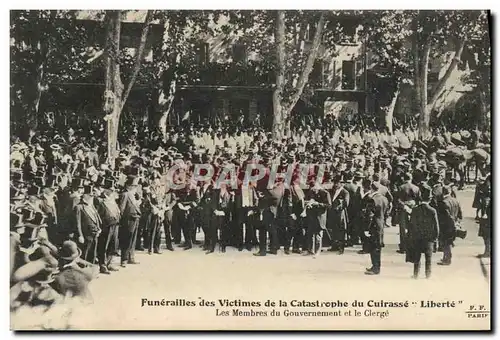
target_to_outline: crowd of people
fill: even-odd
[[[431,139],[422,142],[412,129],[398,129],[392,134],[355,127],[346,131],[334,125],[294,130],[290,137],[276,139],[261,128],[215,127],[205,124],[201,126],[178,126],[169,128],[165,133],[126,127],[119,142],[119,153],[110,166],[103,129],[45,131],[23,141],[14,137],[11,144],[11,273],[12,308],[25,304],[52,304],[62,296],[86,296],[88,283],[100,273],[106,275],[138,263],[135,252],[144,251],[153,255],[166,251],[192,251],[200,246],[207,254],[233,247],[240,251],[255,251],[256,256],[298,254],[317,257],[323,249],[343,255],[345,248],[360,245],[359,254],[370,254],[372,266],[365,271],[366,275],[379,275],[382,267],[381,251],[384,246],[384,229],[393,226],[399,227],[399,252],[414,265],[414,278],[419,277],[421,253],[425,255],[425,275],[430,278],[432,253],[443,252],[441,265],[451,265],[454,240],[467,234],[459,227],[462,216],[460,203],[456,198],[456,174],[450,166],[462,152],[488,143],[482,133],[436,131]],[[485,243],[484,257],[490,257],[490,211],[491,181],[488,161],[481,164],[474,204],[480,226],[479,233]],[[275,172],[286,173],[290,169],[290,176],[274,176]],[[248,169],[253,177],[245,182]],[[265,169],[258,177],[258,165]]]

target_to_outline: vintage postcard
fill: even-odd
[[[491,132],[491,12],[480,10],[117,10],[10,10],[10,327],[17,330],[491,330]]]

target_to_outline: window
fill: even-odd
[[[323,61],[322,74],[322,82],[323,88],[334,89],[335,87],[335,61]]]
[[[209,44],[207,43],[200,43],[196,48],[196,54],[195,58],[198,65],[205,66],[208,64],[209,58]]]
[[[309,23],[306,30],[305,39],[303,39],[307,42],[312,42],[314,38],[314,36],[316,32],[316,24],[314,23]]]
[[[246,63],[247,61],[247,55],[246,46],[242,44],[235,44],[234,46],[233,44],[232,50],[233,60],[238,63],[243,62],[241,63]]]
[[[439,79],[439,72],[429,72],[428,77],[428,83],[437,83]]]
[[[342,24],[342,34],[341,41],[344,43],[351,44],[356,42],[357,24],[356,20],[352,20],[346,19]]]
[[[345,90],[354,90],[355,88],[355,82],[356,78],[355,73],[355,62],[350,60],[344,60],[342,63],[342,89]]]
[[[364,81],[364,59],[361,59],[356,61],[356,89],[364,89],[365,86]]]

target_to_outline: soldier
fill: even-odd
[[[451,189],[446,186],[443,189],[443,199],[439,205],[437,211],[438,211],[439,229],[440,232],[439,239],[442,245],[443,255],[443,259],[437,264],[442,265],[451,265],[452,254],[451,249],[454,244],[457,226],[462,219],[462,213],[460,205],[457,199],[451,196]]]
[[[424,186],[421,193],[421,203],[414,207],[412,211],[408,228],[408,238],[407,261],[414,263],[414,267],[413,278],[417,279],[419,274],[421,254],[425,254],[425,272],[426,278],[430,278],[431,274],[432,257],[439,233],[439,227],[437,213],[435,209],[430,205],[431,195],[431,188]]]
[[[128,175],[125,192],[120,196],[120,213],[121,219],[120,223],[119,234],[121,253],[121,266],[124,267],[128,264],[136,264],[140,263],[135,260],[135,248],[139,221],[141,214],[139,196],[137,192],[138,188],[136,184],[137,177]]]

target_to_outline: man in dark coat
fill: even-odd
[[[82,245],[83,249],[82,258],[93,265],[97,255],[97,243],[99,235],[101,232],[101,219],[94,205],[94,198],[90,193],[91,187],[86,186],[85,191],[79,203],[75,206],[74,211],[78,238],[78,242]]]
[[[371,203],[368,209],[369,216],[371,217],[367,233],[369,247],[372,267],[366,270],[365,274],[370,275],[376,275],[380,274],[381,264],[381,249],[384,245],[383,241],[385,222],[388,212],[389,204],[387,198],[380,193],[378,183],[374,182],[371,186],[372,195],[371,198]]]
[[[440,230],[439,240],[442,245],[443,253],[443,260],[437,264],[442,265],[451,265],[452,254],[451,249],[454,245],[454,241],[456,236],[456,232],[457,226],[462,219],[462,212],[461,207],[457,199],[451,196],[451,189],[446,186],[443,189],[443,199],[438,207],[439,230]]]
[[[215,208],[212,212],[214,216],[209,230],[210,239],[209,248],[207,254],[215,252],[215,244],[219,238],[220,251],[225,252],[230,239],[229,230],[229,225],[233,201],[233,196],[230,191],[232,189],[225,183],[221,184],[213,190],[213,207]],[[220,230],[220,237],[217,237],[218,230]]]
[[[335,175],[333,179],[333,187],[330,192],[331,201],[331,205],[328,211],[327,220],[327,227],[332,238],[331,251],[337,250],[339,254],[343,254],[346,242],[345,242],[348,219],[347,210],[350,200],[349,193],[343,186],[341,180],[341,175]]]
[[[278,181],[272,189],[263,189],[263,198],[259,201],[262,217],[261,229],[259,233],[259,251],[253,255],[258,256],[265,256],[267,252],[267,233],[269,233],[270,243],[270,254],[276,255],[279,248],[279,243],[277,230],[278,216],[278,210],[282,203],[284,192],[284,183]]]
[[[306,232],[306,251],[304,255],[318,255],[321,251],[323,230],[326,230],[327,224],[327,213],[328,209],[331,205],[331,199],[330,194],[327,190],[323,189],[319,182],[314,182],[312,188],[306,193],[306,208],[305,213],[307,217],[306,222],[307,229]]]
[[[346,172],[344,176],[345,183],[343,184],[344,189],[348,191],[349,195],[349,202],[347,208],[347,220],[348,222],[347,227],[347,231],[348,247],[359,243],[359,236],[356,229],[356,215],[359,214],[359,201],[358,192],[360,185],[359,185],[353,181],[353,172]]]
[[[99,261],[100,271],[101,273],[108,274],[112,271],[117,271],[118,269],[111,266],[112,256],[116,248],[115,243],[120,220],[120,210],[117,203],[112,189],[112,185],[108,184],[106,188],[103,191],[102,196],[97,201],[97,210],[102,222],[102,231],[99,237],[97,252]]]
[[[439,233],[439,226],[437,212],[430,204],[432,188],[424,186],[421,192],[421,203],[413,208],[408,229],[408,238],[407,261],[414,263],[414,269],[413,278],[417,279],[419,274],[421,254],[424,253],[425,257],[425,274],[428,279],[431,275],[432,254],[436,244]]]
[[[300,253],[300,248],[303,244],[303,238],[304,240],[302,224],[303,220],[300,215],[304,210],[304,200],[305,196],[302,190],[298,184],[285,185],[285,188],[282,207],[282,215],[281,219],[285,233],[284,251],[286,255],[290,254],[290,246],[292,246],[292,253]]]
[[[137,237],[138,225],[141,214],[140,206],[141,204],[137,190],[137,186],[134,182],[137,177],[129,176],[127,180],[127,187],[120,197],[120,212],[121,216],[119,236],[120,240],[121,256],[121,266],[124,267],[128,264],[139,264],[135,259],[135,248]]]
[[[240,187],[235,192],[233,210],[235,233],[235,240],[239,251],[242,251],[245,247],[249,252],[256,242],[256,234],[255,227],[257,223],[258,213],[258,195],[254,185],[250,184],[241,183]]]
[[[420,191],[418,187],[412,183],[412,176],[408,171],[404,176],[405,183],[400,186],[397,195],[399,207],[400,214],[399,219],[399,229],[400,241],[398,253],[405,253],[406,249],[406,235],[408,227],[409,220],[411,215],[411,209],[419,202]]]

